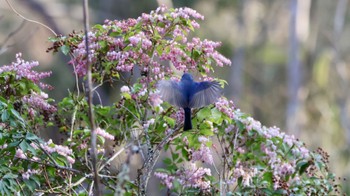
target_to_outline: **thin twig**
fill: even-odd
[[[44,27],[50,31],[56,36],[57,36],[57,33],[52,29],[46,25],[37,21],[30,19],[27,18],[19,13],[12,5],[8,0],[5,0],[6,2],[12,10],[14,12],[20,17],[25,20],[29,22],[31,22],[37,24],[38,24]]]
[[[154,167],[160,155],[160,153],[164,146],[166,144],[172,140],[180,135],[181,135],[180,132],[182,128],[182,126],[175,128],[175,130],[171,132],[155,147],[153,152],[149,155],[144,163],[142,168],[138,171],[139,173],[139,195],[146,195],[146,191],[148,183],[150,177]]]
[[[26,22],[24,19],[22,22],[15,30],[8,34],[8,35],[4,40],[2,44],[0,44],[1,46],[0,50],[0,54],[4,53],[10,46],[11,45],[6,45],[6,44],[10,39],[13,36],[19,32],[24,26]]]
[[[133,115],[133,116],[137,121],[138,119],[138,122],[142,124],[141,118],[140,120],[133,112],[132,112],[126,107],[123,105],[119,105],[126,110],[132,115]]]
[[[127,148],[132,145],[130,144],[127,145],[122,148],[117,152],[108,160],[100,167],[98,171],[101,171],[105,167],[118,156]]]

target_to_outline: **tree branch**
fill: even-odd
[[[52,29],[46,25],[37,21],[30,19],[27,18],[19,13],[12,5],[8,0],[5,0],[6,2],[12,10],[14,12],[20,17],[26,21],[34,23],[44,27],[50,31],[56,36],[57,36],[57,33]]]
[[[89,116],[90,125],[91,131],[91,147],[92,165],[94,177],[94,181],[95,193],[94,195],[101,195],[100,185],[97,166],[97,160],[96,139],[97,139],[96,132],[96,126],[94,120],[93,104],[92,99],[93,101],[92,82],[92,65],[89,58],[89,44],[88,37],[89,25],[88,21],[89,17],[88,12],[88,0],[83,0],[83,7],[84,23],[85,41],[86,53],[87,75],[87,79],[88,87],[87,92],[88,96]]]

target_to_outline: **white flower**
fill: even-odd
[[[130,90],[128,86],[122,86],[120,90],[122,93],[130,93]]]

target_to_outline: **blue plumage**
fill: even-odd
[[[213,81],[195,82],[191,74],[185,73],[182,77],[181,81],[179,82],[171,80],[166,80],[160,81],[158,85],[158,89],[163,100],[168,102],[173,105],[183,108],[185,112],[184,130],[192,129],[191,116],[191,108],[199,108],[210,104],[216,102],[221,95],[222,91],[221,85],[217,81]]]

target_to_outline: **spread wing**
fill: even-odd
[[[219,97],[220,97],[222,93],[222,89],[220,84],[216,81],[210,81],[212,82],[206,81],[204,82],[202,82],[196,83],[195,87],[195,91],[191,99],[190,98],[190,102],[189,106],[192,108],[197,108],[205,106],[210,104],[216,102]]]
[[[160,92],[160,95],[163,101],[169,102],[171,104],[180,107],[186,107],[186,105],[187,105],[183,94],[181,91],[181,87],[178,82],[174,81],[163,80],[158,83],[157,88]]]

